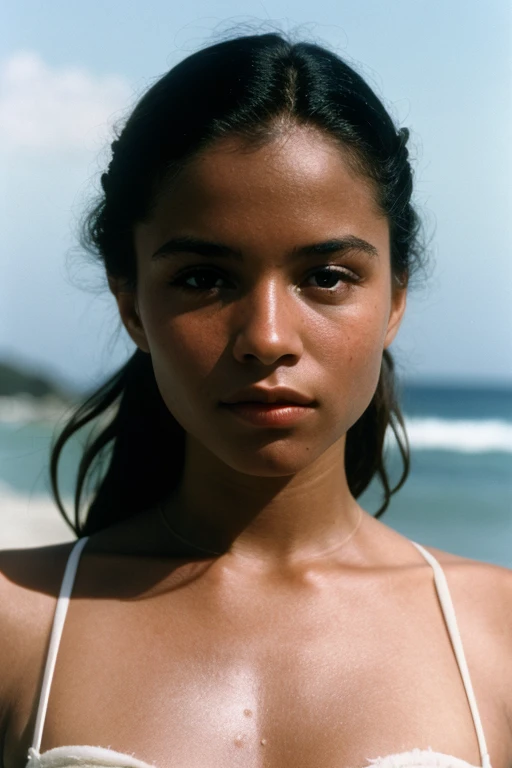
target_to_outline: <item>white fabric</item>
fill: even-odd
[[[29,750],[26,768],[71,768],[75,766],[89,768],[158,768],[131,755],[114,751],[105,747],[81,745],[62,746],[39,753],[51,686],[60,642],[80,556],[89,537],[82,537],[74,546],[68,559],[56,608],[43,680],[32,746]],[[481,755],[481,768],[488,768],[492,768],[481,721],[469,673],[452,601],[444,571],[435,557],[419,544],[412,542],[433,568],[435,586],[465,689],[475,728]],[[420,749],[373,758],[366,758],[368,765],[361,768],[480,768],[453,756],[429,750]]]
[[[33,749],[29,750],[29,759],[26,768],[71,768],[75,766],[82,768],[159,768],[140,760],[131,755],[96,746],[64,746],[48,750],[40,754]],[[415,750],[374,758],[367,758],[367,765],[361,768],[477,768],[466,761],[449,755],[428,750],[414,749]]]

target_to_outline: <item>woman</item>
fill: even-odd
[[[114,145],[112,161],[102,179],[103,197],[86,222],[86,241],[101,258],[124,325],[138,349],[127,364],[76,412],[55,446],[50,468],[58,505],[57,461],[64,442],[81,426],[102,415],[110,419],[86,450],[79,474],[74,526],[78,543],[2,554],[1,720],[6,768],[46,766],[97,765],[172,768],[251,766],[322,768],[422,766],[512,766],[511,571],[418,545],[377,520],[408,473],[408,448],[394,389],[391,344],[401,324],[412,274],[421,266],[418,219],[411,204],[412,181],[405,128],[397,130],[378,98],[348,65],[321,47],[267,34],[228,40],[189,56],[158,81],[139,102]],[[107,472],[97,483],[85,520],[79,519],[79,501],[90,464],[112,443]],[[382,452],[387,425],[395,431],[405,466],[401,481],[391,490]],[[384,503],[374,518],[355,501],[377,473],[384,486]]]

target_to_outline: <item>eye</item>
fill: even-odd
[[[192,293],[214,293],[225,286],[214,285],[219,281],[226,282],[225,278],[216,270],[209,267],[194,267],[178,274],[169,284]],[[318,284],[309,286],[331,294],[347,291],[350,287],[347,283],[355,284],[360,281],[359,277],[351,271],[330,265],[326,265],[317,269],[307,277],[305,281],[316,280]]]
[[[358,282],[360,278],[354,273],[347,270],[330,266],[325,266],[319,269],[318,269],[308,277],[308,281],[313,278],[317,281],[318,285],[312,287],[317,287],[330,292],[335,292],[339,290],[335,285],[341,281],[354,284]]]
[[[179,287],[184,290],[194,292],[208,292],[212,290],[216,290],[215,282],[223,279],[217,271],[210,268],[194,268],[181,273],[169,283],[170,285]],[[196,285],[190,284],[186,281],[194,281]]]

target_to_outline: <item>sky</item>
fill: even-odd
[[[463,0],[333,0],[286,3],[279,0],[190,0],[184,4],[158,0],[46,0],[3,0],[0,22],[0,192],[0,358],[49,375],[65,386],[84,391],[100,384],[126,361],[135,348],[122,325],[102,268],[80,251],[77,235],[80,218],[99,188],[99,176],[109,163],[113,125],[127,117],[141,94],[173,65],[197,49],[235,30],[246,33],[279,29],[330,47],[363,75],[385,104],[397,124],[411,129],[410,148],[415,176],[415,200],[427,232],[431,267],[427,281],[410,292],[405,319],[392,347],[400,377],[408,381],[512,384],[512,6],[508,0],[488,0],[485,4]]]

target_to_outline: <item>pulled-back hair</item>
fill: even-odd
[[[163,183],[181,170],[196,154],[221,137],[239,137],[256,144],[268,142],[286,123],[316,127],[344,147],[358,172],[372,181],[376,200],[389,223],[391,272],[396,285],[408,286],[413,272],[421,266],[420,221],[411,203],[412,175],[406,146],[409,133],[406,128],[397,129],[385,108],[364,80],[343,59],[314,43],[289,41],[282,33],[239,36],[202,49],[177,64],[143,95],[112,145],[112,161],[101,179],[103,194],[83,222],[82,244],[102,262],[107,274],[135,290],[137,282],[134,225],[149,217]],[[150,355],[137,348],[127,363],[73,412],[53,447],[50,464],[51,485],[58,507],[78,536],[94,533],[161,501],[178,485],[184,465],[185,432],[166,407],[157,385]],[[390,498],[406,481],[410,463],[409,446],[397,398],[393,357],[384,349],[378,385],[370,405],[346,434],[345,467],[350,492],[357,498],[377,475],[383,486],[384,500],[375,517],[379,517],[389,505]],[[62,447],[74,433],[97,418],[111,415],[103,430],[86,444],[78,471],[73,522],[68,518],[58,491],[57,470]],[[384,462],[384,439],[388,425],[395,434],[403,466],[401,477],[392,489]],[[94,463],[97,469],[109,448],[106,470],[94,488],[90,505],[82,519],[79,511],[86,478]]]

